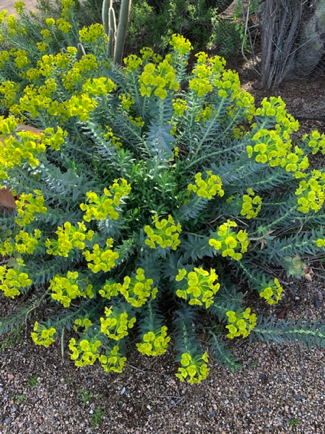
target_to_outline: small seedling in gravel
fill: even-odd
[[[295,418],[291,418],[289,422],[289,425],[292,427],[294,427],[297,426],[300,422],[301,421]]]
[[[73,378],[67,377],[68,378],[64,379],[64,383],[67,384],[74,383],[75,380]]]
[[[97,407],[94,414],[93,413],[92,424],[95,426],[99,425],[102,421],[104,414],[101,410],[100,406],[97,406]]]
[[[86,404],[90,402],[91,402],[92,398],[90,392],[85,389],[80,389],[79,391],[80,397],[82,404]]]
[[[251,364],[251,368],[252,366],[253,368],[257,366],[258,364],[258,360],[254,360]]]
[[[0,350],[0,352],[4,352],[7,347],[12,348],[17,344],[21,343],[22,341],[22,334],[21,336],[22,326],[11,331],[6,339],[2,344]]]
[[[39,378],[36,374],[36,376],[31,377],[27,384],[29,385],[27,386],[35,387],[37,385],[38,379]]]
[[[22,403],[23,401],[27,399],[27,398],[24,394],[20,395],[16,394],[18,395],[14,395],[13,398],[16,402],[18,404]]]

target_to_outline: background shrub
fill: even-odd
[[[147,1],[141,0],[133,0],[132,4],[126,49],[126,53],[138,52],[144,46],[148,46],[154,49],[157,53],[164,54],[168,49],[168,43],[173,33],[180,34],[191,40],[195,50],[205,49],[209,43],[216,45],[221,55],[226,56],[240,52],[243,35],[241,29],[231,19],[218,21],[217,17],[233,1],[197,0],[175,0],[161,1],[151,0]],[[102,0],[86,0],[82,2],[76,0],[74,16],[80,26],[101,22]],[[44,16],[52,16],[58,18],[60,14],[61,4],[60,0],[53,1],[45,0],[38,0],[38,8]],[[119,12],[119,3],[115,3],[114,8],[118,18]]]

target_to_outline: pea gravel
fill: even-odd
[[[69,357],[67,344],[63,360],[60,345],[55,343],[48,349],[34,346],[29,337],[30,325],[27,334],[22,330],[21,342],[13,340],[13,348],[7,346],[0,351],[0,434],[48,434],[69,433],[73,434],[102,433],[117,434],[168,433],[218,433],[222,434],[287,433],[325,433],[325,350],[318,348],[309,350],[299,346],[269,346],[259,343],[249,345],[243,340],[235,340],[230,343],[243,368],[235,375],[216,363],[212,363],[208,379],[199,385],[188,385],[180,382],[174,375],[177,370],[172,349],[166,354],[157,358],[146,358],[135,351],[129,356],[127,368],[119,375],[104,373],[100,367],[75,368]],[[284,299],[268,313],[274,317],[284,314],[284,318],[322,319],[325,323],[325,284],[323,280],[309,282],[297,281],[287,283]],[[1,314],[13,308],[15,303],[0,297]],[[253,310],[260,314],[264,305],[257,300]],[[1,336],[0,346],[7,341]],[[205,337],[202,333],[201,337],[203,346]]]

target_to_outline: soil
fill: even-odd
[[[15,0],[1,0],[1,5],[0,10],[7,10],[9,14],[16,14],[15,7],[14,9]],[[24,2],[26,6],[27,9],[31,11],[36,11],[37,0],[25,0]]]
[[[27,327],[12,334],[0,337],[0,434],[85,434],[90,433],[105,434],[179,433],[192,434],[214,433],[227,434],[282,433],[325,434],[325,350],[319,347],[308,349],[304,347],[255,343],[248,345],[246,341],[239,340],[228,343],[242,366],[236,375],[213,361],[208,379],[199,385],[187,385],[180,382],[175,376],[177,369],[172,348],[164,355],[156,358],[146,358],[135,351],[130,354],[125,370],[120,375],[106,374],[98,367],[76,368],[70,358],[67,346],[68,336],[63,337],[62,344],[57,342],[48,349],[36,347],[30,339],[31,325],[28,321]],[[255,96],[257,104],[266,96],[281,96],[287,104],[289,112],[302,117],[324,118],[325,76],[312,80],[292,80],[269,92],[259,89],[258,78],[248,63],[238,61],[235,65],[228,61],[228,66],[238,71],[244,88]],[[269,309],[267,314],[272,318],[315,320],[325,321],[325,273],[321,265],[313,264],[313,281],[286,280],[285,294],[279,305]],[[316,129],[324,133],[325,122],[301,119],[301,129],[303,133]],[[17,306],[17,302],[9,300],[0,294],[0,317],[12,312]],[[265,305],[256,299],[254,309],[258,313],[265,311]],[[2,0],[1,7],[12,10],[13,1]],[[34,7],[36,1],[26,0],[28,7]],[[203,345],[206,338],[203,332],[201,336]]]

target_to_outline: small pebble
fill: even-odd
[[[319,309],[322,305],[321,301],[319,299],[315,299],[314,302],[314,304],[315,308]]]

